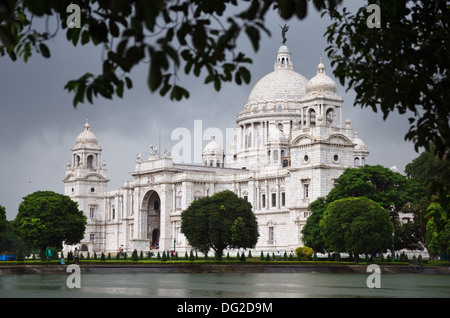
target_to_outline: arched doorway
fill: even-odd
[[[150,249],[155,249],[159,248],[160,232],[160,227],[161,201],[159,196],[157,192],[151,189],[145,196],[143,202],[143,207],[147,214],[147,238],[150,242]]]

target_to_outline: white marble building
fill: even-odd
[[[132,178],[119,189],[109,190],[106,165],[102,160],[97,137],[92,133],[87,122],[72,149],[72,159],[67,165],[65,180],[65,193],[78,202],[88,219],[85,237],[79,246],[84,250],[116,253],[121,245],[125,251],[147,251],[158,242],[160,251],[175,250],[182,253],[190,250],[187,240],[180,231],[181,213],[194,200],[227,189],[246,199],[251,203],[258,221],[260,237],[255,250],[273,251],[292,250],[302,245],[301,230],[308,216],[307,205],[318,197],[326,195],[333,187],[335,181],[346,168],[364,164],[369,153],[366,145],[352,129],[348,118],[343,122],[343,98],[337,95],[337,87],[333,80],[325,74],[325,68],[321,61],[317,68],[317,75],[309,80],[294,71],[290,50],[283,44],[278,50],[273,71],[262,78],[254,87],[243,110],[237,116],[234,141],[228,144],[225,152],[213,137],[202,153],[203,165],[174,163],[169,153],[160,154],[151,146],[149,157],[138,156]]]

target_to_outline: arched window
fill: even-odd
[[[90,154],[87,158],[87,167],[88,169],[92,169],[93,167],[93,156],[91,155]]]
[[[354,161],[354,165],[359,166],[360,165],[360,161],[358,157],[355,157]]]
[[[314,109],[310,109],[309,112],[309,121],[310,121],[309,123],[310,127],[314,127],[316,124],[316,113]]]
[[[332,124],[334,115],[334,111],[331,107],[331,109],[328,109],[326,113],[326,125],[329,126]]]
[[[273,163],[278,163],[278,150],[274,150],[273,153]]]

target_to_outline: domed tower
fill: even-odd
[[[215,167],[223,167],[224,165],[224,152],[222,148],[217,142],[214,135],[213,135],[210,142],[206,145],[202,153],[202,158],[204,165],[204,166]]]
[[[273,71],[259,80],[253,88],[244,109],[240,112],[236,121],[237,125],[235,132],[235,141],[229,144],[227,150],[227,166],[235,168],[257,169],[262,168],[280,168],[289,156],[289,143],[291,139],[291,132],[296,122],[300,120],[302,112],[300,102],[305,95],[308,80],[300,74],[295,72],[289,48],[283,43],[277,52]]]
[[[357,130],[355,133],[355,137],[353,140],[354,145],[355,143],[354,154],[354,163],[355,167],[359,166],[363,166],[366,164],[366,160],[369,154],[369,151],[367,146],[364,142],[364,141],[359,138],[359,133]]]
[[[80,243],[82,249],[91,251],[94,250],[100,250],[103,239],[103,235],[99,225],[104,220],[105,214],[105,196],[108,183],[106,165],[104,161],[101,161],[101,148],[98,144],[98,138],[91,132],[89,123],[86,121],[83,132],[78,135],[75,146],[71,149],[72,153],[72,159],[67,164],[66,171],[66,175],[63,181],[65,185],[65,195],[69,196],[79,204],[79,209],[83,211],[88,220],[84,239]]]
[[[325,68],[321,57],[317,70],[317,74],[306,84],[306,95],[303,100],[303,104],[308,107],[306,116],[304,116],[302,126],[307,127],[321,126],[342,127],[342,105],[343,101],[342,97],[337,94],[337,86],[333,80],[328,76],[326,75]]]

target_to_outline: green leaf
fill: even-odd
[[[43,57],[44,56],[45,58],[49,58],[50,56],[50,52],[48,48],[44,43],[40,43],[39,46],[40,51]]]
[[[248,26],[245,31],[249,38],[256,53],[257,50],[258,52],[259,47],[260,35],[258,29],[254,28],[256,27]]]

